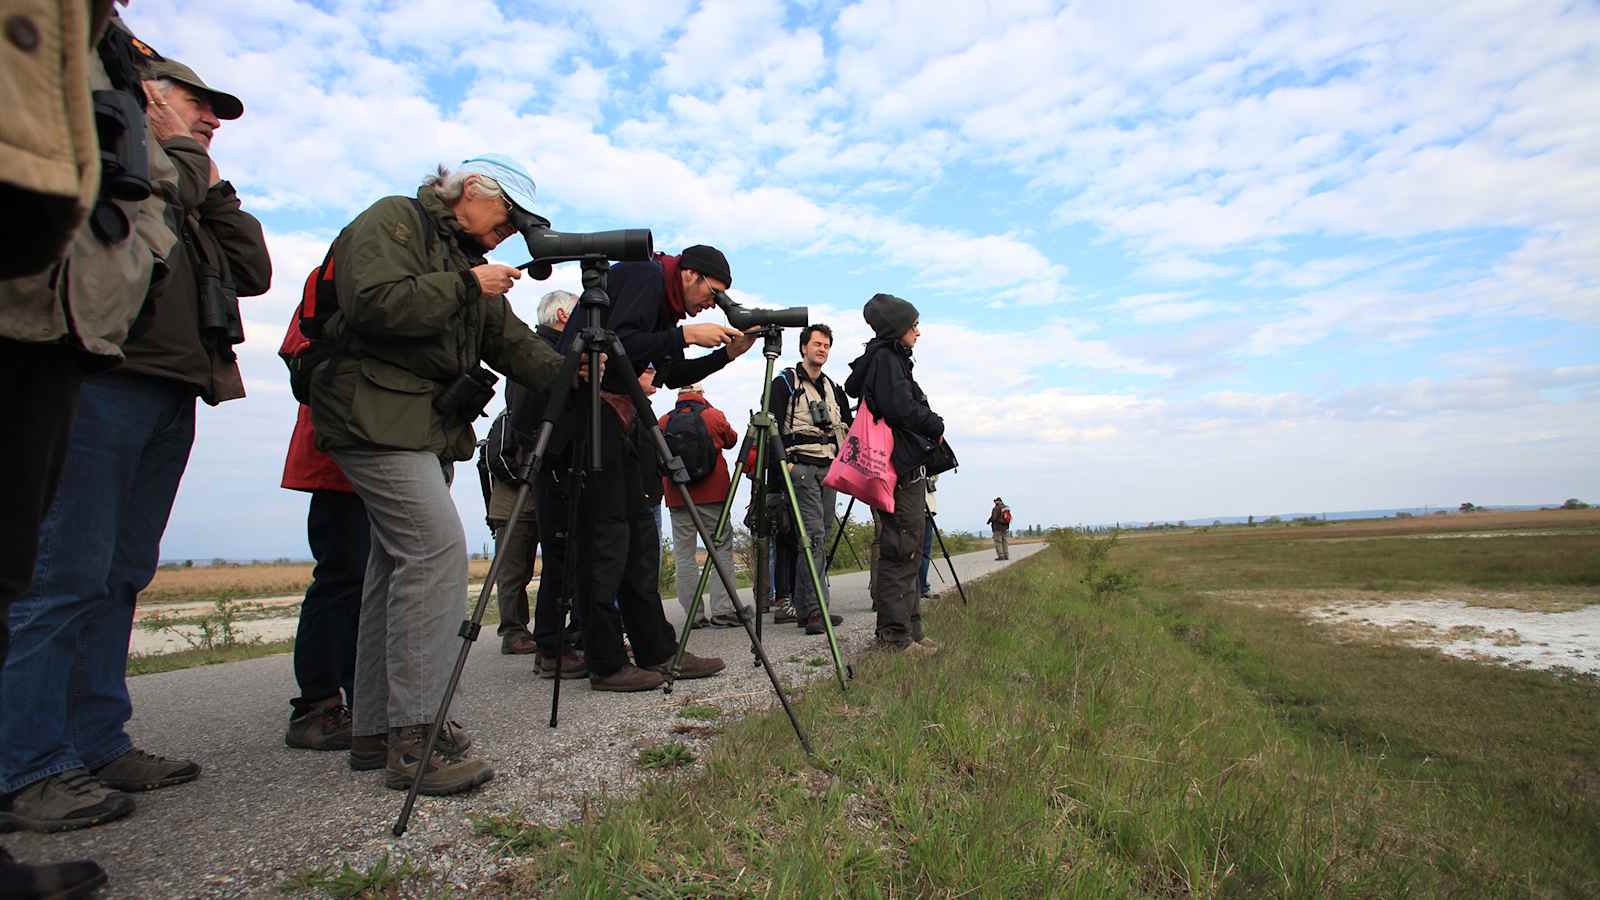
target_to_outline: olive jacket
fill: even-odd
[[[430,186],[418,191],[423,216],[407,197],[383,197],[349,224],[335,242],[333,265],[339,310],[327,323],[324,339],[336,352],[312,373],[310,403],[318,449],[427,450],[446,460],[471,460],[477,442],[470,422],[456,414],[441,413],[433,403],[459,376],[484,362],[531,390],[546,390],[557,378],[562,358],[514,313],[503,294],[484,294],[469,269],[484,262],[482,249],[465,233]]]

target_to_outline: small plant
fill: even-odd
[[[242,603],[228,597],[219,597],[214,602],[213,613],[200,616],[179,616],[157,612],[146,616],[139,623],[140,628],[151,633],[168,632],[184,640],[191,649],[202,650],[228,649],[246,643],[260,641],[259,637],[247,639],[241,634],[239,623],[247,619],[260,617],[266,608],[261,604]]]
[[[649,769],[674,768],[689,765],[697,759],[687,745],[677,741],[666,743],[641,749],[638,759],[639,767]]]
[[[827,665],[828,660],[820,656],[813,656],[805,661],[807,666],[814,667],[821,667]]]
[[[716,719],[721,716],[721,709],[713,705],[706,704],[702,705],[691,705],[683,707],[677,714],[681,718],[704,721]]]
[[[565,830],[550,827],[511,816],[468,816],[475,832],[493,838],[499,851],[513,855],[526,855],[559,844]]]
[[[364,871],[343,862],[337,872],[331,865],[303,871],[289,879],[283,886],[288,893],[303,894],[318,891],[335,898],[381,898],[394,895],[407,879],[432,875],[429,869],[408,859],[395,863],[386,852]]]

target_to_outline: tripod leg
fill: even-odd
[[[845,512],[840,521],[840,526],[827,555],[826,562],[827,567],[831,570],[831,564],[837,550],[840,540],[845,537],[844,525],[849,522],[856,498],[852,496],[847,504]],[[852,545],[852,554],[855,552]],[[859,557],[857,559],[859,565]]]
[[[557,728],[562,680],[562,662],[568,651],[568,620],[572,617],[578,583],[580,543],[577,539],[579,509],[586,473],[581,463],[575,462],[570,472],[567,495],[568,520],[563,549],[563,582],[559,598],[559,641],[552,692],[551,709],[548,727]],[[581,439],[572,459],[581,461],[584,450]]]
[[[813,587],[820,612],[820,619],[827,636],[838,681],[842,691],[846,689],[847,666],[843,663],[833,626],[823,585],[804,526],[794,485],[786,466],[780,465],[779,469],[797,533],[797,537]],[[776,452],[780,445],[780,440],[775,430],[768,432],[768,437]],[[853,668],[848,675],[853,678]]]
[[[850,551],[855,562],[858,568],[863,567],[859,555],[847,535],[844,538],[845,544]]]
[[[929,525],[934,528],[938,543],[956,584],[964,605],[968,602],[965,592],[947,549],[940,530],[930,516]]]

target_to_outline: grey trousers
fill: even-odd
[[[539,532],[531,492],[516,525],[507,541],[507,518],[520,485],[495,480],[492,484],[491,502],[487,512],[495,540],[497,557],[503,557],[497,574],[496,595],[500,619],[496,634],[503,638],[528,631],[530,616],[527,588],[533,575]]]
[[[355,690],[363,701],[354,708],[353,734],[363,736],[382,734],[389,729],[432,722],[459,651],[458,626],[464,615],[468,571],[465,533],[449,491],[451,468],[431,452],[339,449],[331,453],[365,504],[371,529],[371,546],[365,577],[357,643]]]
[[[874,568],[872,595],[877,608],[876,635],[879,641],[902,647],[923,639],[918,579],[923,531],[926,525],[925,504],[925,487],[921,479],[898,482],[894,493],[895,511],[891,514],[879,514],[879,549]]]
[[[687,617],[700,574],[696,559],[698,539],[688,508],[670,508],[675,567],[677,598]],[[713,568],[709,578],[708,596],[702,606],[699,618],[708,618],[719,615],[735,616],[734,606],[720,578]],[[732,554],[732,530],[731,523],[728,532],[712,551],[730,573],[734,572]],[[708,503],[699,507],[707,527],[715,529],[715,516],[711,514],[720,507]]]
[[[831,601],[831,592],[826,570],[827,536],[835,519],[836,491],[823,486],[822,482],[828,471],[827,467],[797,463],[790,470],[803,526],[822,585],[824,599]],[[816,589],[806,564],[804,553],[796,548],[793,603],[797,615],[802,621],[820,612],[816,596]]]
[[[1008,559],[1009,555],[1008,538],[1008,529],[996,529],[992,531],[995,548],[998,559]]]

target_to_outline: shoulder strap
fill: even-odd
[[[421,202],[413,196],[408,197],[419,220],[419,224],[424,243],[425,254],[430,253],[434,243],[435,235],[435,229],[433,225],[428,219],[426,212]]]

